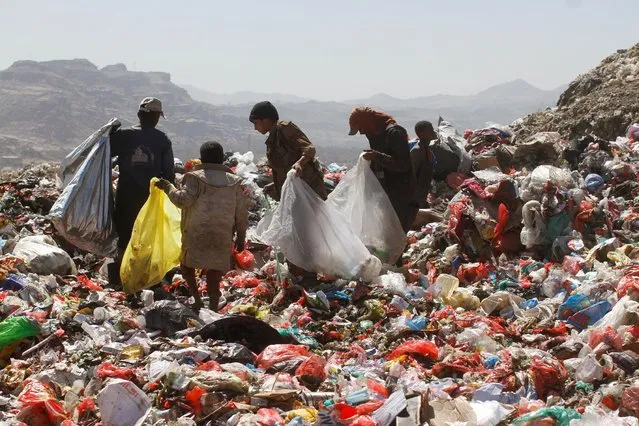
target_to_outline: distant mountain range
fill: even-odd
[[[259,93],[248,91],[243,91],[227,94],[215,93],[187,84],[183,84],[175,83],[187,90],[193,99],[199,101],[209,103],[215,105],[236,105],[256,103],[267,99],[274,103],[301,103],[310,101],[311,99],[288,94],[274,93]]]
[[[404,99],[397,98],[384,93],[380,93],[364,99],[351,99],[338,102],[349,105],[372,105],[391,109],[414,108],[470,108],[478,104],[509,105],[513,103],[526,104],[554,105],[568,85],[564,85],[552,90],[542,90],[521,79],[516,80],[493,86],[474,95],[460,96],[441,94]],[[227,94],[214,93],[191,85],[180,85],[196,100],[216,105],[237,105],[250,104],[264,100],[270,100],[274,103],[304,103],[314,101],[311,99],[288,94],[276,93],[259,93],[248,91],[244,91]]]
[[[134,72],[119,64],[99,68],[86,59],[74,59],[43,62],[19,61],[0,73],[0,167],[14,167],[29,161],[60,160],[92,132],[113,117],[119,117],[125,126],[135,124],[138,102],[145,96],[156,96],[164,102],[167,119],[161,122],[161,127],[173,141],[175,154],[181,158],[196,158],[200,143],[210,139],[220,140],[227,150],[244,151],[253,150],[258,157],[264,154],[263,136],[254,131],[248,119],[251,103],[266,99],[272,100],[278,107],[281,117],[296,122],[317,146],[320,159],[329,162],[353,163],[367,143],[362,136],[348,137],[348,116],[354,105],[367,105],[384,109],[391,114],[412,133],[414,122],[425,119],[436,120],[439,115],[454,123],[459,129],[482,127],[488,121],[507,124],[524,115],[556,104],[562,88],[552,91],[543,91],[521,80],[496,86],[471,96],[440,95],[408,99],[399,99],[382,94],[366,99],[337,102],[319,102],[291,95],[244,92],[228,95],[214,94],[189,86],[185,89],[173,83],[169,74],[161,72]]]

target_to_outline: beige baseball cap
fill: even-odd
[[[148,112],[159,112],[163,118],[164,116],[161,100],[153,97],[146,97],[140,102],[139,111]]]

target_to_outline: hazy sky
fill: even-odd
[[[87,58],[99,66],[122,62],[134,70],[170,72],[174,82],[190,84],[212,91],[225,93],[243,90],[289,93],[322,100],[343,100],[383,92],[399,97],[410,97],[440,93],[469,94],[506,81],[521,78],[541,88],[550,89],[568,82],[619,48],[626,48],[639,41],[636,20],[637,0],[401,0],[389,1],[367,0],[225,0],[140,1],[132,0],[0,0],[0,70],[21,59],[41,60]]]

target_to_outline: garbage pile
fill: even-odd
[[[639,87],[639,43],[628,49],[619,50],[602,61],[598,66],[575,79],[561,96],[555,109],[537,112],[515,121],[512,125],[513,130],[519,137],[526,138],[538,132],[559,132],[562,137],[571,139],[593,134],[607,140],[612,140],[625,133],[628,126],[639,120],[639,106],[634,95]]]
[[[265,195],[264,187],[273,181],[269,167],[250,153],[227,153],[225,163],[241,176],[251,205],[246,250],[234,254],[234,268],[223,277],[218,313],[203,308],[196,311],[186,282],[177,268],[153,288],[143,276],[134,296],[108,286],[108,257],[94,254],[110,247],[95,245],[89,254],[61,237],[60,229],[82,242],[99,243],[79,234],[60,207],[75,196],[91,201],[109,190],[111,168],[107,124],[71,153],[61,176],[71,181],[89,151],[100,153],[100,182],[56,190],[57,165],[37,165],[0,177],[0,424],[33,425],[375,425],[599,425],[639,425],[639,169],[639,127],[635,107],[618,107],[636,83],[639,45],[606,59],[599,67],[576,80],[562,96],[558,110],[535,114],[508,127],[493,124],[460,134],[452,124],[440,118],[436,146],[456,160],[445,178],[433,183],[427,209],[420,210],[406,247],[404,231],[380,185],[363,158],[352,169],[336,164],[324,165],[324,182],[330,196],[326,202],[311,196],[302,210],[290,200],[309,192],[299,180],[287,179],[278,204]],[[295,280],[286,260],[306,269],[322,272],[312,287]],[[175,161],[178,182],[198,161]],[[87,211],[108,212],[112,205],[86,202]],[[103,214],[103,229],[112,232],[110,215]],[[205,296],[206,284],[199,278],[199,291]],[[294,215],[305,220],[285,221]]]
[[[639,424],[639,268],[636,145],[627,138],[565,141],[548,133],[533,136],[527,163],[535,162],[548,144],[561,153],[558,165],[538,164],[531,168],[499,164],[479,169],[476,158],[488,150],[517,145],[500,129],[474,131],[469,141],[505,136],[474,152],[448,122],[443,124],[472,157],[473,169],[438,184],[447,186],[449,196],[434,200],[448,206],[440,221],[431,222],[410,233],[403,268],[384,267],[371,281],[323,278],[316,288],[303,288],[293,283],[280,253],[249,235],[251,255],[224,277],[220,312],[190,310],[188,287],[178,272],[161,293],[146,289],[136,301],[108,287],[102,259],[64,246],[45,214],[57,198],[52,166],[39,166],[1,179],[3,255],[0,259],[0,419],[7,424],[76,425],[174,424],[179,425],[442,425],[555,424],[560,425]],[[272,207],[260,189],[270,181],[268,168],[249,153],[229,155],[226,162],[247,180],[254,226]],[[333,164],[326,169],[327,188],[344,178],[345,169]]]

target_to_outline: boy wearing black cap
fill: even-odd
[[[280,200],[281,190],[289,170],[294,169],[297,175],[301,178],[323,199],[327,199],[327,193],[324,184],[321,166],[315,157],[316,151],[314,146],[305,134],[292,122],[279,120],[278,110],[267,100],[256,104],[250,112],[249,121],[253,124],[255,129],[262,134],[269,134],[266,143],[266,150],[267,158],[273,174],[274,186],[268,186],[265,190],[272,193],[275,199]]]
[[[314,146],[305,134],[292,122],[279,120],[278,110],[267,100],[256,104],[250,112],[249,121],[253,124],[255,129],[262,134],[269,134],[266,143],[267,160],[271,168],[274,182],[264,188],[265,192],[273,196],[276,200],[280,200],[282,187],[286,179],[287,174],[291,169],[295,170],[296,174],[309,185],[320,198],[327,200],[327,193],[324,183],[322,169],[319,162],[315,157],[316,151]],[[288,262],[289,269],[294,276],[301,276],[302,285],[311,285],[316,281],[317,275],[313,272],[306,271]]]

